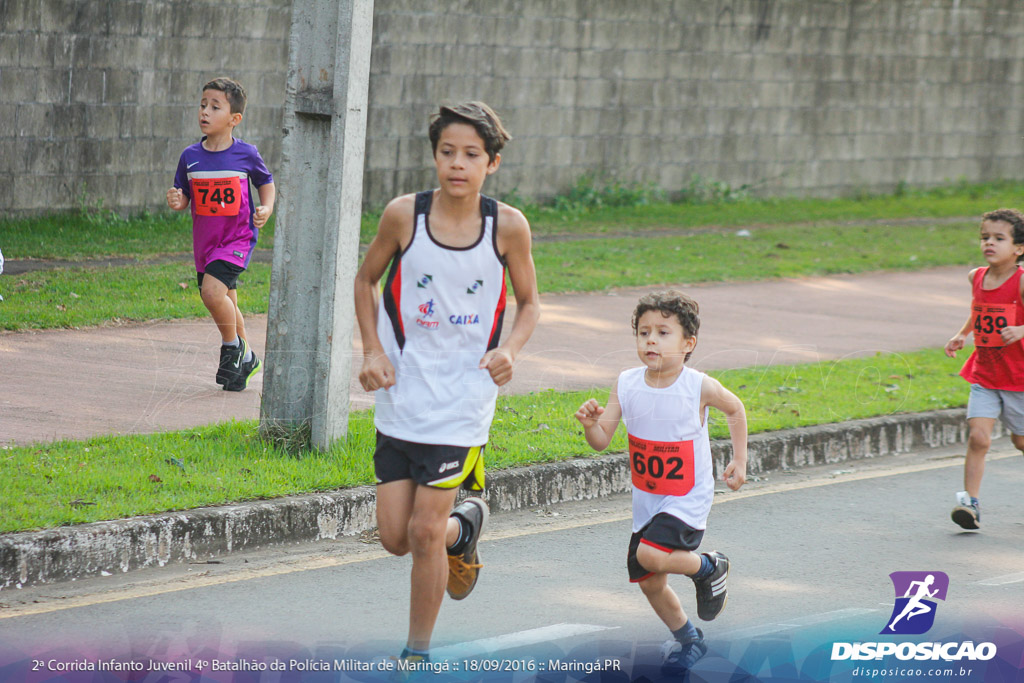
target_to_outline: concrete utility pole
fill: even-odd
[[[264,393],[261,409],[261,433],[268,438],[324,449],[347,431],[354,309],[353,280],[357,263],[372,34],[373,0],[294,0],[284,124],[283,163],[280,175],[283,210],[277,217],[267,331]]]

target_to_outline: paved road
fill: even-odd
[[[262,377],[258,376],[242,394],[225,392],[212,382],[219,338],[208,320],[62,331],[0,333],[0,443],[25,443],[117,433],[145,433],[258,416]],[[942,346],[965,319],[969,302],[966,269],[956,267],[913,272],[780,280],[755,283],[708,284],[682,287],[702,305],[702,329],[692,366],[705,370],[765,364],[804,362]],[[629,322],[637,297],[648,289],[632,289],[596,294],[542,296],[542,323],[518,360],[515,379],[502,391],[519,394],[551,387],[560,390],[610,386],[620,370],[637,364]],[[254,347],[262,354],[266,332],[265,315],[247,320]],[[354,408],[368,407],[372,399],[353,382],[352,401]],[[358,338],[353,350],[353,364],[358,363]]]
[[[983,533],[964,533],[947,518],[961,475],[961,449],[941,449],[772,477],[717,497],[704,547],[722,549],[733,559],[729,605],[717,621],[702,624],[717,655],[735,664],[765,643],[805,652],[831,646],[832,640],[877,640],[891,613],[895,593],[888,576],[893,571],[941,571],[949,575],[949,595],[938,605],[934,628],[925,640],[989,639],[993,624],[1024,634],[1024,527],[1018,495],[1024,484],[1024,461],[1004,443],[993,452],[985,478]],[[347,539],[225,559],[222,564],[182,566],[0,593],[0,679],[5,658],[153,658],[162,660],[365,656],[393,653],[404,641],[407,606],[405,587],[410,560],[385,555],[378,546]],[[629,497],[621,497],[493,516],[481,553],[486,565],[475,593],[464,602],[445,601],[434,641],[442,656],[527,655],[545,658],[600,651],[624,658],[654,652],[666,635],[637,588],[627,583],[622,565],[629,532]],[[692,584],[682,578],[672,581],[687,609],[693,610]]]

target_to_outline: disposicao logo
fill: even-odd
[[[880,635],[918,635],[926,633],[934,624],[937,608],[937,600],[945,601],[949,586],[949,578],[945,573],[938,571],[891,572],[896,599],[893,611]],[[900,660],[936,661],[979,660],[990,660],[996,656],[996,646],[989,642],[975,644],[971,641],[955,642],[875,642],[833,643],[831,660],[878,660],[888,656],[894,656]]]
[[[894,608],[886,626],[880,633],[910,635],[923,634],[930,630],[934,622],[937,606],[936,600],[945,601],[949,585],[949,578],[945,573],[938,571],[916,572],[910,571],[892,572],[890,576],[894,586],[896,598]]]

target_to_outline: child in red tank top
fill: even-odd
[[[971,314],[960,330],[946,344],[945,353],[952,358],[963,347],[968,333],[973,333],[975,349],[959,373],[971,384],[967,413],[969,436],[964,471],[964,491],[957,493],[957,503],[951,514],[953,521],[965,529],[980,529],[980,511],[978,499],[985,461],[996,419],[1000,419],[1009,432],[1014,446],[1024,452],[1024,298],[1024,269],[1017,264],[1024,259],[1024,214],[1014,209],[1002,209],[984,214],[981,226],[981,247],[987,266],[972,270],[968,278],[972,288]]]

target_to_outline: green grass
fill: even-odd
[[[540,292],[595,291],[627,286],[695,283],[713,281],[739,281],[886,270],[912,270],[944,265],[967,265],[980,259],[976,231],[963,225],[837,227],[804,225],[765,228],[751,231],[750,237],[738,237],[734,231],[714,231],[685,236],[575,240],[535,244],[534,253]]]
[[[603,184],[584,178],[565,195],[544,206],[522,200],[514,192],[503,199],[524,210],[537,237],[616,234],[687,230],[710,227],[741,227],[811,223],[816,224],[932,218],[964,217],[973,226],[983,212],[1002,206],[1019,206],[1024,195],[1024,182],[1012,181],[976,184],[961,182],[933,189],[921,190],[902,188],[893,195],[864,195],[833,199],[793,198],[754,198],[711,181],[695,180],[683,201],[665,202],[664,193],[648,187],[630,187],[612,182]],[[7,259],[78,259],[188,253],[191,249],[191,226],[188,212],[155,211],[126,218],[100,208],[83,206],[79,210],[31,218],[0,219],[0,241]],[[361,244],[368,244],[376,231],[380,210],[364,213],[361,224]],[[259,248],[273,247],[276,213],[261,231]]]
[[[183,319],[207,317],[208,313],[202,303],[198,291],[194,266],[190,263],[173,263],[161,265],[107,268],[79,268],[35,271],[15,276],[0,277],[0,294],[5,298],[0,304],[0,330],[69,328],[161,319]],[[270,264],[253,263],[239,279],[239,306],[244,314],[266,313],[268,309],[270,274]]]
[[[293,456],[258,439],[256,421],[235,422],[171,433],[97,438],[82,442],[66,441],[0,449],[0,481],[4,481],[4,505],[0,506],[0,533],[42,528],[360,485],[373,482],[371,458],[375,436],[370,412],[352,414],[348,438],[328,452]],[[968,385],[956,375],[962,360],[949,360],[938,349],[794,366],[757,367],[712,373],[744,400],[752,433],[898,413],[964,406]],[[607,399],[608,390],[574,392],[547,391],[499,399],[487,455],[490,470],[592,455],[572,414],[586,398]],[[728,437],[723,418],[712,411],[711,437]],[[624,448],[624,431],[621,426],[609,450],[618,452]]]
[[[191,219],[188,211],[177,213],[168,210],[155,213],[145,212],[129,218],[123,218],[112,212],[75,211],[28,218],[12,219],[0,219],[0,241],[6,259],[44,259],[81,260],[114,257],[147,257],[165,254],[190,254],[192,249]],[[259,248],[272,248],[274,233],[274,215],[260,232]]]

